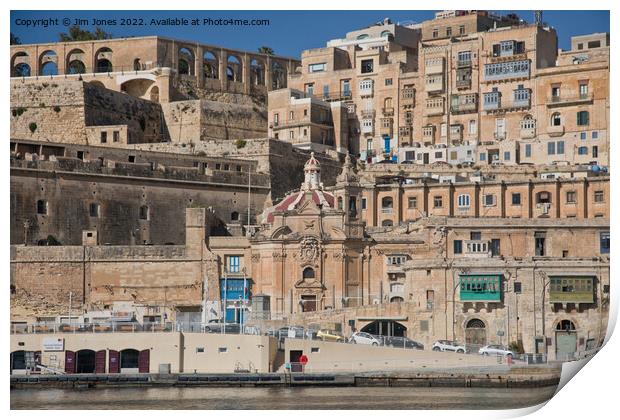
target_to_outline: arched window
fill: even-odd
[[[218,59],[215,54],[209,51],[206,51],[203,56],[203,67],[204,77],[210,79],[218,79],[218,71],[219,63]]]
[[[551,117],[551,125],[554,126],[560,126],[562,125],[561,114],[557,112],[555,113],[553,113]]]
[[[96,73],[104,73],[113,71],[113,66],[111,61],[112,57],[112,49],[105,47],[98,50],[95,56],[96,68]]]
[[[393,221],[391,219],[387,219],[382,221],[382,226],[385,227],[389,227],[393,226]]]
[[[18,52],[13,56],[12,60],[11,77],[27,77],[31,76],[31,68],[29,62],[29,57],[27,53],[23,52]]]
[[[276,61],[271,61],[271,69],[272,89],[274,90],[281,89],[286,87],[286,80],[287,76],[285,68],[281,64]]]
[[[386,97],[384,101],[384,108],[393,108],[393,99],[390,97]]]
[[[389,209],[393,208],[393,201],[392,197],[383,197],[382,200],[382,208],[385,209]]]
[[[234,210],[231,214],[230,219],[231,217],[231,221],[238,221],[239,219],[239,213],[235,211]]]
[[[386,30],[382,32],[381,32],[380,36],[383,37],[388,37],[388,38],[392,36],[392,33],[390,31]]]
[[[193,75],[193,71],[194,55],[190,49],[184,47],[179,49],[178,57],[178,73],[182,75]]]
[[[367,34],[361,34],[357,36],[357,40],[361,40],[369,38],[369,35]]]
[[[303,279],[314,279],[315,277],[315,273],[314,269],[310,267],[305,267],[302,274]]]
[[[486,327],[484,322],[482,320],[475,318],[473,318],[467,322],[466,328],[470,329],[471,328],[480,328],[484,329]]]
[[[523,129],[535,129],[536,127],[536,121],[532,116],[528,114],[520,122],[520,128]]]
[[[56,52],[51,50],[48,50],[43,52],[40,56],[39,61],[39,75],[50,76],[58,74],[58,69],[57,62],[58,58]]]
[[[558,331],[577,331],[573,322],[569,320],[562,320],[557,324],[556,329]]]
[[[263,62],[253,58],[250,64],[250,69],[251,75],[250,79],[251,84],[257,86],[261,86],[265,84],[265,76],[264,68]]]
[[[460,194],[457,199],[458,207],[470,207],[470,195],[468,194]]]
[[[237,56],[232,55],[228,57],[227,64],[227,79],[230,81],[240,82],[243,80],[242,67],[241,61]]]
[[[343,210],[343,199],[342,197],[338,197],[337,202],[338,211],[339,210]]]
[[[133,67],[135,71],[137,71],[142,70],[142,66],[141,61],[139,58],[135,58],[137,59],[134,59]]]

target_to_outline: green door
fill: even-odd
[[[556,360],[563,360],[572,359],[574,356],[574,354],[577,350],[577,334],[574,332],[556,332]]]

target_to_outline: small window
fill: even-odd
[[[586,146],[582,146],[578,148],[578,155],[587,155],[588,153],[588,148]]]
[[[556,145],[556,153],[560,155],[563,154],[564,154],[564,141],[558,141]]]
[[[136,157],[133,155],[129,155],[128,158],[128,162],[133,163],[135,163]]]
[[[474,231],[470,232],[470,240],[474,240],[478,241],[481,240],[481,232],[477,231]]]
[[[566,202],[569,203],[576,203],[576,191],[567,191],[566,194]]]
[[[90,217],[93,217],[98,218],[100,215],[100,205],[96,203],[91,203],[89,207],[89,211]]]
[[[554,155],[555,153],[555,142],[549,142],[547,145],[548,150],[547,153],[549,155]]]
[[[515,282],[514,285],[514,293],[519,294],[523,293],[522,292],[522,283],[520,282]]]
[[[521,194],[519,193],[512,193],[512,205],[521,205]]]
[[[113,131],[113,142],[119,142],[120,138],[120,132],[118,131]]]
[[[532,153],[532,149],[531,144],[526,144],[525,147],[525,157],[531,157]]]
[[[551,195],[549,192],[543,191],[542,192],[538,192],[536,195],[536,200],[537,204],[540,204],[551,203]]]
[[[362,60],[361,63],[361,73],[372,73],[373,71],[373,60],[371,59],[369,60]]]
[[[227,353],[227,347],[219,347],[218,349],[218,353]]]
[[[589,124],[589,112],[587,111],[579,111],[577,114],[577,125],[580,126],[584,126]]]
[[[479,160],[481,162],[486,162],[486,153],[480,153]]]
[[[485,194],[483,197],[483,205],[486,206],[494,206],[496,203],[496,196],[493,194]]]
[[[144,205],[140,207],[139,212],[139,218],[142,220],[149,220],[149,207],[145,205]]]
[[[462,240],[454,240],[453,245],[454,254],[462,254]]]
[[[309,69],[309,73],[323,72],[326,71],[326,63],[317,63],[313,64],[310,64],[308,68]]]
[[[46,200],[38,200],[37,203],[37,214],[43,215],[47,215],[48,213],[48,204]]]
[[[362,210],[365,210],[367,205],[367,200],[364,196],[361,200],[361,206]]]
[[[391,78],[386,78],[385,81],[385,86],[391,86],[393,83],[393,79]]]
[[[466,208],[470,207],[470,195],[468,194],[462,194],[457,197],[458,207],[462,208]]]
[[[311,351],[309,352],[314,353],[318,353],[320,352],[320,348],[318,347],[311,347]]]
[[[581,132],[580,135],[580,139],[582,140],[586,140],[587,138],[587,134],[585,132]]]
[[[77,151],[76,155],[78,159],[83,160],[85,155],[84,156],[84,151]]]
[[[196,353],[204,353],[204,347],[196,347]]]
[[[408,197],[408,208],[413,209],[417,208],[417,197]]]
[[[554,126],[561,126],[562,124],[561,118],[561,114],[559,113],[553,113],[551,119],[551,125]]]
[[[604,195],[604,191],[600,190],[594,192],[594,202],[600,203],[605,201]]]
[[[435,196],[433,200],[434,206],[434,208],[442,208],[443,206],[443,197],[441,196]]]
[[[510,161],[510,153],[509,151],[505,151],[504,154],[504,161]]]
[[[107,134],[109,134],[105,131],[102,131],[100,134],[100,139],[101,143],[107,143]]]
[[[592,139],[595,140],[593,139],[598,139],[598,133],[597,131],[593,131],[591,135]]]
[[[230,217],[231,221],[238,221],[239,219],[239,213],[235,211],[232,212]]]
[[[610,232],[601,232],[600,235],[600,253],[603,254],[609,254],[610,252]]]
[[[459,35],[464,35],[465,33],[465,27],[464,25],[460,25],[459,28]]]

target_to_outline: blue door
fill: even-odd
[[[384,142],[384,149],[385,153],[389,153],[390,151],[390,139],[389,137],[385,137],[383,138]]]

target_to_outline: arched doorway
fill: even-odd
[[[51,50],[47,50],[40,54],[39,63],[39,75],[47,76],[58,75],[58,57],[55,51]]]
[[[27,77],[31,76],[31,68],[29,62],[29,57],[27,53],[23,52],[17,52],[13,57],[11,61],[11,77]]]
[[[375,320],[362,328],[360,331],[375,335],[388,336],[398,337],[402,337],[406,336],[407,328],[400,323],[392,320]]]
[[[206,51],[203,56],[203,67],[204,77],[210,79],[218,79],[219,67],[219,62],[217,57],[214,53],[210,51]]]
[[[556,326],[555,338],[556,340],[556,359],[560,360],[573,359],[577,350],[577,331],[574,323],[571,320],[565,319],[559,321]]]
[[[227,62],[227,80],[237,82],[242,82],[243,78],[242,66],[242,62],[240,58],[234,55],[229,55]]]
[[[88,349],[84,349],[76,352],[75,357],[75,373],[95,373],[96,367],[96,352],[92,350]]]
[[[74,49],[67,54],[66,63],[66,74],[82,74],[86,73],[86,67],[84,63],[85,55],[84,51],[80,49]]]
[[[486,325],[483,321],[477,318],[473,318],[468,321],[465,328],[465,337],[466,345],[471,347],[478,348],[484,346],[487,342]]]
[[[178,73],[182,75],[194,75],[194,56],[193,51],[185,47],[181,47],[178,52]]]
[[[111,61],[112,59],[112,50],[107,47],[103,47],[97,51],[95,56],[96,70],[97,73],[104,73],[113,71],[113,66]]]

